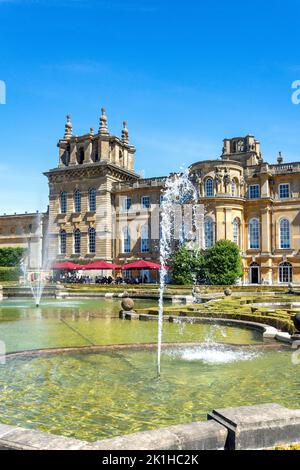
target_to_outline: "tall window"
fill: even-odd
[[[88,193],[89,205],[89,211],[94,212],[96,211],[96,189],[94,188],[90,188]]]
[[[131,241],[130,232],[128,227],[125,227],[123,230],[123,252],[126,253],[130,253],[131,251]]]
[[[67,212],[67,194],[66,192],[62,192],[60,195],[60,211],[62,214],[66,214]]]
[[[143,225],[141,232],[141,252],[149,252],[149,230],[148,223],[147,223]]]
[[[124,211],[128,211],[130,210],[132,205],[132,201],[131,197],[127,196],[126,195],[123,199],[123,207]]]
[[[142,209],[149,209],[150,207],[150,197],[148,196],[143,196],[141,200],[141,205]]]
[[[279,187],[279,197],[283,199],[284,198],[289,198],[290,196],[290,186],[287,182],[287,184],[280,184]]]
[[[76,213],[80,213],[81,211],[81,192],[78,190],[77,189],[74,193],[74,210]]]
[[[279,264],[279,282],[282,283],[288,283],[292,282],[293,273],[292,270],[292,266],[290,263],[286,262]]]
[[[260,196],[260,186],[257,184],[253,185],[250,185],[249,188],[249,198],[252,199],[259,198]]]
[[[233,178],[231,182],[231,195],[234,197],[238,196],[237,195],[237,184],[235,179]]]
[[[256,218],[249,220],[249,248],[254,249],[258,249],[260,246],[260,228],[258,219],[254,219]]]
[[[279,224],[280,240],[280,248],[283,249],[289,249],[290,247],[290,224],[289,220],[285,219],[281,219]]]
[[[91,253],[91,254],[96,252],[96,232],[95,228],[90,227],[88,231],[89,247],[89,253]]]
[[[66,232],[65,230],[61,230],[60,233],[60,254],[66,254]]]
[[[204,244],[206,249],[210,248],[214,243],[214,222],[210,217],[206,217],[204,221]]]
[[[74,232],[74,253],[76,254],[80,254],[81,252],[81,233],[79,229],[76,229]]]
[[[233,221],[233,241],[236,245],[240,246],[240,222],[239,218],[236,217]]]
[[[205,196],[208,197],[212,197],[214,194],[214,186],[213,179],[211,178],[207,178],[207,180],[205,182]]]

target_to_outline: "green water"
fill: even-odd
[[[274,350],[265,352],[252,350],[232,350],[227,346],[216,348],[212,347],[162,353],[162,377],[158,381],[155,375],[155,351],[128,351],[94,354],[56,355],[26,359],[15,359],[0,367],[0,410],[1,422],[13,424],[92,441],[108,437],[175,424],[207,419],[206,413],[216,407],[247,405],[259,403],[276,402],[294,408],[299,407],[300,393],[300,366],[291,365],[291,352]]]
[[[267,402],[277,402],[296,409],[300,398],[300,366],[292,365],[291,352],[278,350],[262,350],[254,345],[263,340],[261,334],[252,330],[206,324],[185,324],[165,323],[163,341],[168,342],[206,342],[196,348],[174,349],[162,352],[162,375],[159,381],[156,377],[156,351],[138,351],[128,350],[100,353],[53,355],[10,359],[0,367],[0,422],[22,426],[92,441],[108,437],[180,423],[206,419],[207,412],[216,407],[234,406]],[[37,310],[29,300],[0,302],[0,340],[5,342],[7,351],[52,347],[85,346],[90,342],[103,345],[157,342],[157,322],[151,322],[118,320],[120,302],[111,300],[45,301]],[[154,302],[136,301],[136,307],[151,306]],[[230,346],[226,343],[251,345],[245,348]],[[224,346],[216,346],[214,342],[223,342]]]
[[[86,300],[44,301],[39,308],[35,308],[31,300],[11,300],[0,302],[0,340],[5,342],[7,352],[23,350],[55,347],[86,346],[92,343],[100,345],[157,342],[157,323],[153,321],[146,322],[140,321],[125,321],[118,318],[120,307],[120,300]],[[254,330],[204,324],[174,324],[166,322],[164,326],[164,341],[168,342],[195,341],[203,341],[208,337],[216,341],[238,344],[252,344],[262,340],[261,334]],[[135,301],[136,308],[140,308],[155,305],[155,301]],[[83,335],[86,339],[75,332]]]

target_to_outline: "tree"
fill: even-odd
[[[218,285],[230,285],[235,283],[241,277],[243,272],[242,265],[242,261],[239,249],[237,245],[231,241],[227,240],[220,240],[207,250],[205,258],[205,266],[206,276],[209,284]]]
[[[21,247],[9,247],[5,248],[0,248],[0,266],[3,267],[15,267],[19,266],[20,262],[26,251],[26,249]]]
[[[178,250],[174,252],[171,258],[170,266],[173,280],[175,284],[184,285],[192,285],[195,281],[199,282],[203,279],[204,273],[204,258],[202,253],[200,249],[195,248],[189,249],[186,245],[182,245]]]

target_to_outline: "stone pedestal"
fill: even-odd
[[[277,445],[284,444],[296,443],[300,442],[300,410],[291,410],[277,404],[264,404],[253,406],[246,406],[235,408],[220,409],[214,410],[208,414],[208,419],[212,419],[220,423],[228,429],[228,436],[226,444],[226,448],[230,450],[239,450],[262,449],[271,448]]]

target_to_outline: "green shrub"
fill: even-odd
[[[0,282],[5,281],[17,281],[19,280],[20,272],[19,268],[13,267],[0,267]]]
[[[208,250],[205,257],[205,266],[206,276],[210,284],[217,285],[217,284],[230,285],[235,284],[236,282],[243,274],[241,257],[239,249],[237,245],[231,241],[227,240],[219,240],[210,248]]]
[[[19,266],[20,262],[26,251],[26,249],[25,248],[17,247],[9,247],[5,248],[0,248],[0,267],[14,267]]]
[[[190,249],[183,245],[173,253],[170,264],[171,268],[172,278],[175,284],[182,285],[192,285],[196,281],[200,282],[204,276],[204,258],[201,250],[197,249]]]

